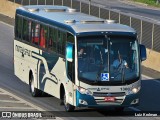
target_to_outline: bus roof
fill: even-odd
[[[76,34],[92,32],[126,32],[135,33],[135,30],[132,28],[128,26],[116,23],[114,23],[112,22],[114,21],[106,20],[92,16],[78,12],[74,11],[76,10],[65,6],[61,6],[43,5],[30,5],[32,6],[27,6],[19,7],[16,12],[17,12],[17,14],[23,15],[34,19],[38,19],[40,21],[47,22],[47,24],[57,24],[58,27],[64,28],[69,30],[70,31],[75,33]]]

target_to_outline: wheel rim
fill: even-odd
[[[34,93],[34,81],[32,76],[31,83],[31,92]]]
[[[66,100],[66,95],[64,95],[64,105],[66,106],[67,105]]]
[[[66,101],[66,95],[64,95],[64,105],[66,110],[68,110],[68,103]]]

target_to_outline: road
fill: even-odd
[[[160,20],[160,9],[158,9],[151,7],[141,4],[135,4],[131,3],[126,0],[91,0],[91,3],[95,3],[96,6],[100,5],[107,8],[120,11],[124,13],[128,13],[136,15],[139,15],[145,17],[154,19],[158,21]],[[81,0],[79,1],[87,2],[90,0]]]
[[[28,109],[29,110],[34,110],[43,111],[41,110],[50,111],[61,111],[56,113],[56,116],[60,116],[59,117],[63,116],[63,119],[79,119],[77,120],[83,119],[81,118],[86,119],[85,115],[86,116],[90,116],[91,117],[87,117],[88,120],[93,119],[97,119],[97,118],[91,116],[99,116],[98,119],[107,119],[115,120],[118,117],[106,117],[110,111],[111,110],[102,111],[98,111],[90,109],[78,109],[76,110],[78,111],[73,114],[69,114],[62,111],[64,111],[64,107],[59,105],[60,101],[59,100],[55,98],[50,96],[38,97],[34,98],[30,96],[29,90],[29,86],[22,82],[15,76],[14,77],[13,68],[13,35],[13,26],[7,25],[1,22],[0,23],[0,110],[19,110],[19,111]],[[149,79],[145,77],[143,77],[142,84],[141,104],[139,107],[135,108],[129,108],[124,111],[131,111],[135,110],[142,111],[160,111],[160,103],[159,105],[160,98],[159,94],[160,88],[160,82],[157,80],[153,79]],[[5,107],[5,102],[1,99],[2,95],[6,94],[6,96],[8,92],[8,95],[13,97],[14,101],[18,100],[19,101],[17,105],[13,104],[12,105],[13,101],[11,98],[6,105]],[[126,120],[130,119],[131,120],[138,119],[138,117],[134,118],[135,117],[119,117],[119,119],[123,120],[127,119]],[[156,118],[147,117],[145,119],[152,120],[156,120],[160,119],[160,118],[156,117]],[[74,116],[76,113],[79,117]],[[7,106],[10,102],[11,106]],[[139,118],[139,119],[143,119],[145,118]],[[70,116],[68,117],[65,116]]]
[[[90,2],[97,6],[101,6],[102,7],[111,9],[119,11],[123,13],[127,13],[136,15],[144,17],[145,20],[147,18],[153,22],[153,20],[157,20],[154,22],[158,22],[160,19],[160,8],[150,7],[151,6],[146,6],[146,4],[136,3],[130,2],[131,0],[78,0],[76,1],[81,1],[87,3],[89,3],[89,1],[92,1]],[[43,0],[39,0],[40,5],[41,4],[45,4],[45,3]],[[53,2],[52,0],[48,0],[47,4],[52,4]],[[35,4],[38,2],[32,1],[33,4]],[[16,2],[20,3],[22,2],[17,0]],[[28,2],[27,2],[24,4],[28,4]],[[11,1],[13,2],[13,0],[8,0]]]

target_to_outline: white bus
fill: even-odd
[[[141,61],[146,60],[146,51],[145,46],[138,44],[137,35],[136,31],[132,28],[128,26],[116,23],[112,20],[106,20],[78,12],[74,9],[63,6],[39,6],[25,6],[21,7],[16,10],[15,23],[14,55],[14,73],[18,78],[29,85],[32,96],[41,96],[41,92],[45,92],[60,99],[64,104],[66,111],[73,111],[77,107],[113,107],[118,110],[122,110],[126,107],[138,105],[141,86]]]

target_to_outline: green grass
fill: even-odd
[[[131,1],[139,2],[147,4],[151,6],[160,7],[160,3],[158,4],[157,5],[157,0],[133,0]]]

